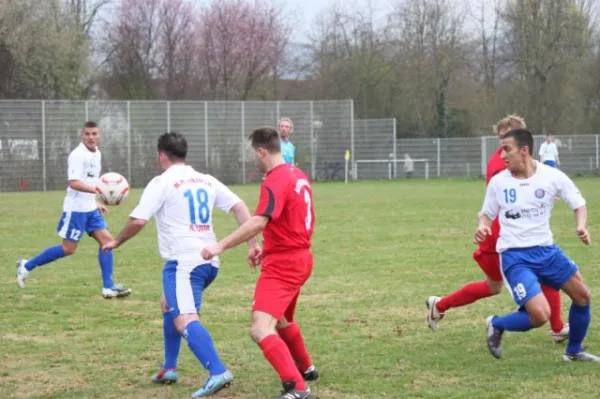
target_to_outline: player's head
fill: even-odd
[[[175,132],[168,132],[163,134],[158,138],[157,149],[159,166],[161,170],[165,170],[174,163],[184,163],[188,152],[188,142],[182,134]]]
[[[279,132],[281,136],[286,141],[293,130],[293,124],[290,118],[281,118],[278,123]]]
[[[502,149],[501,158],[505,161],[507,169],[513,172],[523,170],[528,161],[530,163],[533,153],[533,136],[531,132],[525,129],[520,128],[516,129],[512,129],[505,133],[502,139]]]
[[[546,141],[547,143],[551,143],[553,139],[551,135],[547,135],[546,137]]]
[[[516,114],[510,114],[500,120],[493,127],[495,135],[496,133],[501,140],[505,133],[512,129],[525,129],[526,125],[524,119]]]
[[[268,127],[264,127],[254,130],[249,136],[249,142],[254,152],[254,157],[257,168],[263,173],[268,171],[274,156],[281,156],[281,144],[279,134],[274,128]]]
[[[100,129],[95,121],[88,121],[84,123],[81,132],[81,140],[88,149],[95,152],[100,141]]]

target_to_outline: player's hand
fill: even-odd
[[[217,243],[208,246],[202,249],[201,254],[204,260],[209,260],[223,253],[223,249],[221,245]]]
[[[258,266],[260,266],[262,259],[262,250],[259,245],[257,245],[250,248],[249,249],[248,253],[248,257],[247,259],[250,266],[254,269]]]
[[[474,238],[474,242],[478,244],[484,241],[488,235],[491,235],[492,233],[491,227],[484,225],[480,225],[477,229]]]
[[[98,209],[101,213],[103,215],[107,215],[109,213],[109,209],[105,206],[99,203],[97,203],[98,207]]]
[[[118,248],[119,245],[118,244],[116,240],[112,240],[101,247],[101,248],[103,252],[107,252],[114,249]]]
[[[591,239],[588,232],[586,228],[582,227],[578,227],[577,229],[577,233],[580,240],[586,245],[590,245],[591,243]]]

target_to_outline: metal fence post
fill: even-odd
[[[204,103],[204,131],[205,135],[204,139],[205,147],[205,165],[207,169],[209,166],[209,158],[208,137],[208,103],[206,100]]]
[[[89,104],[87,100],[85,102],[85,121],[89,121]]]
[[[41,108],[42,116],[42,160],[43,164],[42,167],[43,187],[43,191],[46,191],[47,187],[46,164],[46,128],[45,105],[45,101],[42,100],[42,110]]]
[[[246,184],[246,153],[244,143],[245,145],[245,139],[244,141],[245,133],[245,102],[241,100],[241,144],[240,148],[242,152],[242,184]]]
[[[171,102],[169,101],[168,100],[166,105],[167,107],[167,132],[171,132]]]
[[[314,104],[312,100],[310,102],[310,149],[311,171],[311,180],[315,180],[315,165],[314,142]]]
[[[280,116],[280,101],[276,101],[276,124],[278,124],[281,117]],[[279,126],[277,126],[277,129],[279,129]]]
[[[440,146],[441,142],[441,138],[438,137],[437,140],[437,177],[440,178],[441,176],[441,150]]]
[[[486,157],[487,148],[486,143],[487,145],[487,141],[485,136],[481,136],[481,175],[484,176],[486,175],[486,163],[487,155]]]
[[[351,124],[351,129],[350,135],[351,133],[350,153],[350,157],[352,161],[351,165],[355,164],[354,159],[355,161],[354,142],[354,103],[352,99],[351,102],[351,120],[350,118]],[[354,167],[352,167],[352,172],[353,180],[357,180],[357,174]]]
[[[595,142],[596,158],[596,168],[597,170],[600,169],[600,145],[599,147],[600,139],[599,140],[600,135],[598,133],[595,138]]]
[[[393,154],[394,159],[393,172],[393,177],[397,179],[397,150],[396,146],[397,142],[396,143],[397,128],[397,124],[396,126],[397,121],[396,118],[393,118]]]
[[[127,161],[128,179],[130,186],[132,186],[131,161],[132,138],[131,129],[131,118],[130,105],[130,101],[127,101],[126,107],[127,111]]]

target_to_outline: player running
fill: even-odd
[[[496,244],[500,229],[499,221],[495,219],[492,225],[492,232],[484,241],[479,244],[479,248],[474,252],[473,257],[487,277],[486,281],[472,282],[467,284],[457,291],[442,298],[435,296],[431,296],[425,301],[428,310],[427,319],[430,328],[435,331],[448,309],[463,306],[484,298],[499,294],[503,286],[503,281],[498,253],[496,251]],[[564,323],[561,316],[561,303],[560,292],[543,284],[542,290],[550,306],[551,311],[550,315],[551,335],[552,339],[558,343],[565,341],[568,337],[569,331],[569,325]],[[504,138],[505,133],[511,129],[526,127],[524,120],[520,117],[515,115],[509,115],[502,119],[494,126],[494,130],[500,139]],[[506,169],[505,161],[501,158],[502,148],[499,148],[490,158],[487,168],[486,180],[488,184],[493,176]]]
[[[502,157],[508,169],[493,177],[488,185],[474,241],[481,243],[492,233],[492,221],[498,217],[500,221],[500,233],[497,244],[503,275],[513,298],[520,307],[519,311],[503,316],[491,316],[486,319],[487,344],[491,354],[498,359],[502,356],[501,341],[504,331],[526,331],[543,325],[549,320],[551,309],[540,287],[540,281],[555,289],[563,289],[572,300],[569,315],[570,328],[568,344],[562,360],[570,361],[600,362],[600,358],[583,351],[582,344],[590,323],[590,293],[576,264],[554,243],[550,225],[551,212],[553,208],[555,195],[559,195],[574,212],[577,233],[583,244],[590,245],[590,237],[587,230],[587,213],[586,202],[572,180],[559,170],[540,163],[533,158],[533,138],[531,133],[524,129],[515,129],[506,133],[502,141]]]
[[[254,268],[262,263],[262,270],[255,289],[250,334],[253,340],[258,344],[266,358],[281,378],[283,391],[279,399],[307,399],[315,398],[304,381],[315,381],[319,376],[309,357],[299,326],[294,320],[295,309],[301,288],[310,276],[313,268],[313,256],[311,250],[311,238],[314,228],[315,220],[311,186],[308,178],[300,169],[284,162],[278,131],[265,126],[252,132],[249,139],[258,169],[267,175],[261,186],[260,200],[254,215],[238,229],[219,242],[206,247],[202,252],[204,259],[210,259],[262,232],[265,241],[262,253],[259,248],[249,254],[248,260]]]
[[[216,278],[219,270],[219,259],[215,258],[209,262],[201,259],[201,249],[216,242],[212,221],[213,208],[216,207],[228,213],[233,212],[240,225],[250,218],[249,210],[243,201],[218,180],[210,175],[199,173],[185,163],[188,147],[186,139],[180,133],[165,133],[159,137],[157,146],[159,168],[163,173],[152,180],[145,189],[138,205],[133,211],[125,226],[116,239],[102,248],[108,250],[118,247],[141,231],[152,216],[156,219],[160,254],[166,261],[163,271],[163,294],[161,298],[161,309],[163,313],[163,324],[165,359],[162,369],[151,378],[156,383],[171,383],[177,380],[177,363],[182,335],[186,340],[191,351],[210,374],[201,388],[192,394],[192,398],[205,397],[229,386],[234,378],[219,358],[210,334],[200,322],[198,316],[204,292]],[[256,239],[249,237],[247,241],[253,254],[259,251]]]
[[[24,288],[26,280],[30,273],[34,269],[75,253],[78,243],[85,233],[91,236],[98,242],[100,247],[113,239],[102,216],[108,213],[108,209],[95,201],[96,186],[101,170],[101,154],[98,147],[101,137],[100,130],[96,122],[88,121],[84,125],[81,131],[81,143],[68,156],[68,185],[63,205],[63,212],[60,218],[57,229],[58,235],[63,239],[62,244],[50,247],[45,250],[30,260],[21,259],[17,262],[16,277],[17,286]],[[123,297],[129,296],[132,290],[113,283],[113,251],[102,252],[99,247],[98,255],[103,285],[102,294],[104,298]]]

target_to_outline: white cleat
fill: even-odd
[[[568,323],[565,323],[563,328],[559,333],[551,331],[550,333],[552,338],[555,343],[561,343],[568,339],[569,335],[569,331],[570,331]]]
[[[425,303],[428,310],[427,316],[426,320],[430,328],[434,331],[438,328],[438,323],[444,318],[444,313],[439,312],[436,306],[437,302],[442,298],[435,296],[430,296]]]
[[[103,297],[106,299],[117,298],[121,298],[126,297],[130,295],[132,291],[129,288],[123,287],[119,284],[115,284],[112,288],[103,288],[102,293]]]
[[[27,262],[27,260],[22,259],[17,262],[16,273],[16,280],[17,284],[20,288],[24,288],[25,286],[25,282],[30,272],[25,269],[25,265]]]
[[[600,357],[599,357],[583,351],[576,354],[569,354],[565,353],[563,356],[563,361],[568,362],[599,362],[600,364]]]

